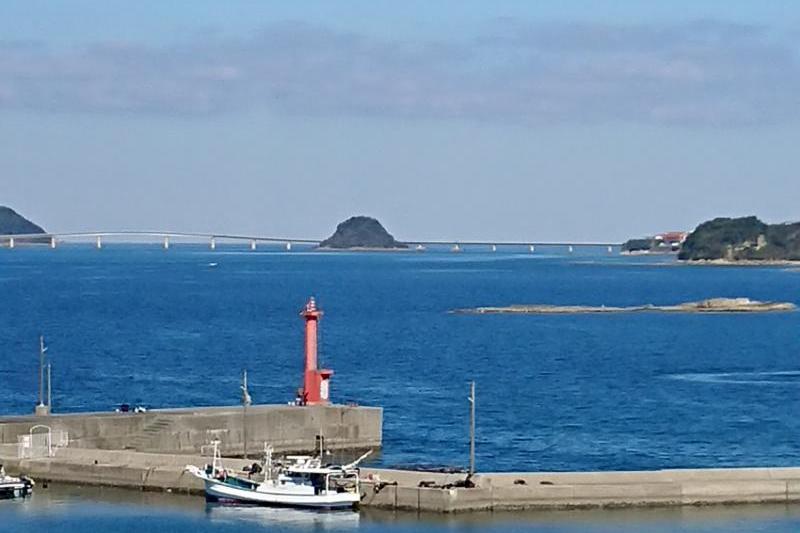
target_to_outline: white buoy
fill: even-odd
[[[250,245],[250,249],[251,251],[255,251],[257,248],[257,244],[255,240],[251,240]]]
[[[287,242],[285,247],[287,252],[292,250],[292,244],[291,242]]]
[[[9,239],[9,249],[11,249],[15,248],[15,240],[13,237]]]
[[[55,237],[51,237],[50,242],[50,247],[51,249],[55,249],[57,244],[56,242],[56,238]]]
[[[534,245],[530,245],[529,248],[530,253],[534,253],[535,251],[535,247]]]
[[[574,249],[572,245],[569,245],[568,249],[569,253],[573,253],[574,251]]]
[[[101,236],[97,236],[96,241],[96,247],[97,249],[101,249],[102,247],[102,241]]]
[[[170,244],[169,237],[165,236],[164,239],[163,244],[163,248],[166,250],[168,250],[170,246]]]
[[[210,248],[211,250],[215,250],[216,248],[216,241],[214,237],[212,237],[210,241]]]
[[[612,246],[608,246],[607,250],[609,254],[613,253],[613,248]]]
[[[454,252],[459,252],[461,251],[461,247],[457,243],[452,247],[451,251]]]
[[[492,245],[492,249],[491,247],[492,252],[496,252],[497,251],[497,247],[496,245]]]

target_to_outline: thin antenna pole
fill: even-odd
[[[247,447],[248,443],[247,426],[247,408],[249,401],[249,395],[247,387],[247,372],[245,369],[243,372],[243,384],[242,386],[243,394],[243,457],[246,461],[248,457],[248,452]]]
[[[48,361],[47,368],[47,405],[49,412],[51,409],[51,365]]]
[[[43,406],[44,404],[44,358],[46,349],[45,349],[43,336],[40,336],[39,378],[39,401],[38,405]]]
[[[470,404],[470,452],[469,475],[472,476],[475,472],[475,395],[475,383],[473,380],[471,383],[469,400]]]

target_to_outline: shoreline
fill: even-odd
[[[717,259],[689,260],[684,260],[678,259],[678,264],[689,266],[741,266],[754,267],[763,266],[778,267],[793,266],[800,267],[800,260],[739,260]]]

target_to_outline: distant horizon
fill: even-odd
[[[741,218],[753,216],[768,224],[788,224],[800,222],[800,220],[790,221],[770,221],[756,214],[733,216],[722,215],[709,218],[698,222],[692,228],[666,228],[639,235],[631,235],[621,240],[607,239],[592,240],[576,239],[548,239],[541,236],[529,239],[480,239],[464,238],[452,239],[445,236],[403,238],[381,221],[379,217],[362,213],[349,216],[338,223],[353,217],[364,216],[375,219],[383,225],[385,229],[401,243],[415,243],[423,241],[431,242],[436,241],[455,243],[503,244],[508,243],[512,245],[539,244],[543,241],[558,243],[585,243],[596,242],[604,245],[614,243],[621,244],[630,239],[651,237],[662,233],[679,232],[691,232],[704,222],[719,218]],[[177,234],[179,238],[191,239],[214,235],[223,240],[227,235],[235,239],[242,238],[276,237],[282,240],[297,242],[304,241],[311,241],[322,242],[336,230],[336,224],[324,236],[312,235],[281,235],[265,233],[257,234],[232,231],[213,231],[213,227],[207,231],[200,231],[178,228],[154,228],[150,227],[128,228],[87,228],[65,231],[46,227],[10,206],[0,203],[0,209],[7,207],[29,221],[42,227],[46,234],[64,234],[85,233],[92,234],[105,232],[114,233],[132,233]],[[158,242],[156,235],[151,240],[131,241],[132,242]],[[118,239],[124,235],[115,235]],[[131,235],[132,239],[138,235]],[[194,233],[199,235],[190,235]]]

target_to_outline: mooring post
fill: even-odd
[[[475,383],[473,380],[471,383],[469,400],[470,404],[470,449],[469,472],[470,476],[474,475],[475,471],[475,404]]]

